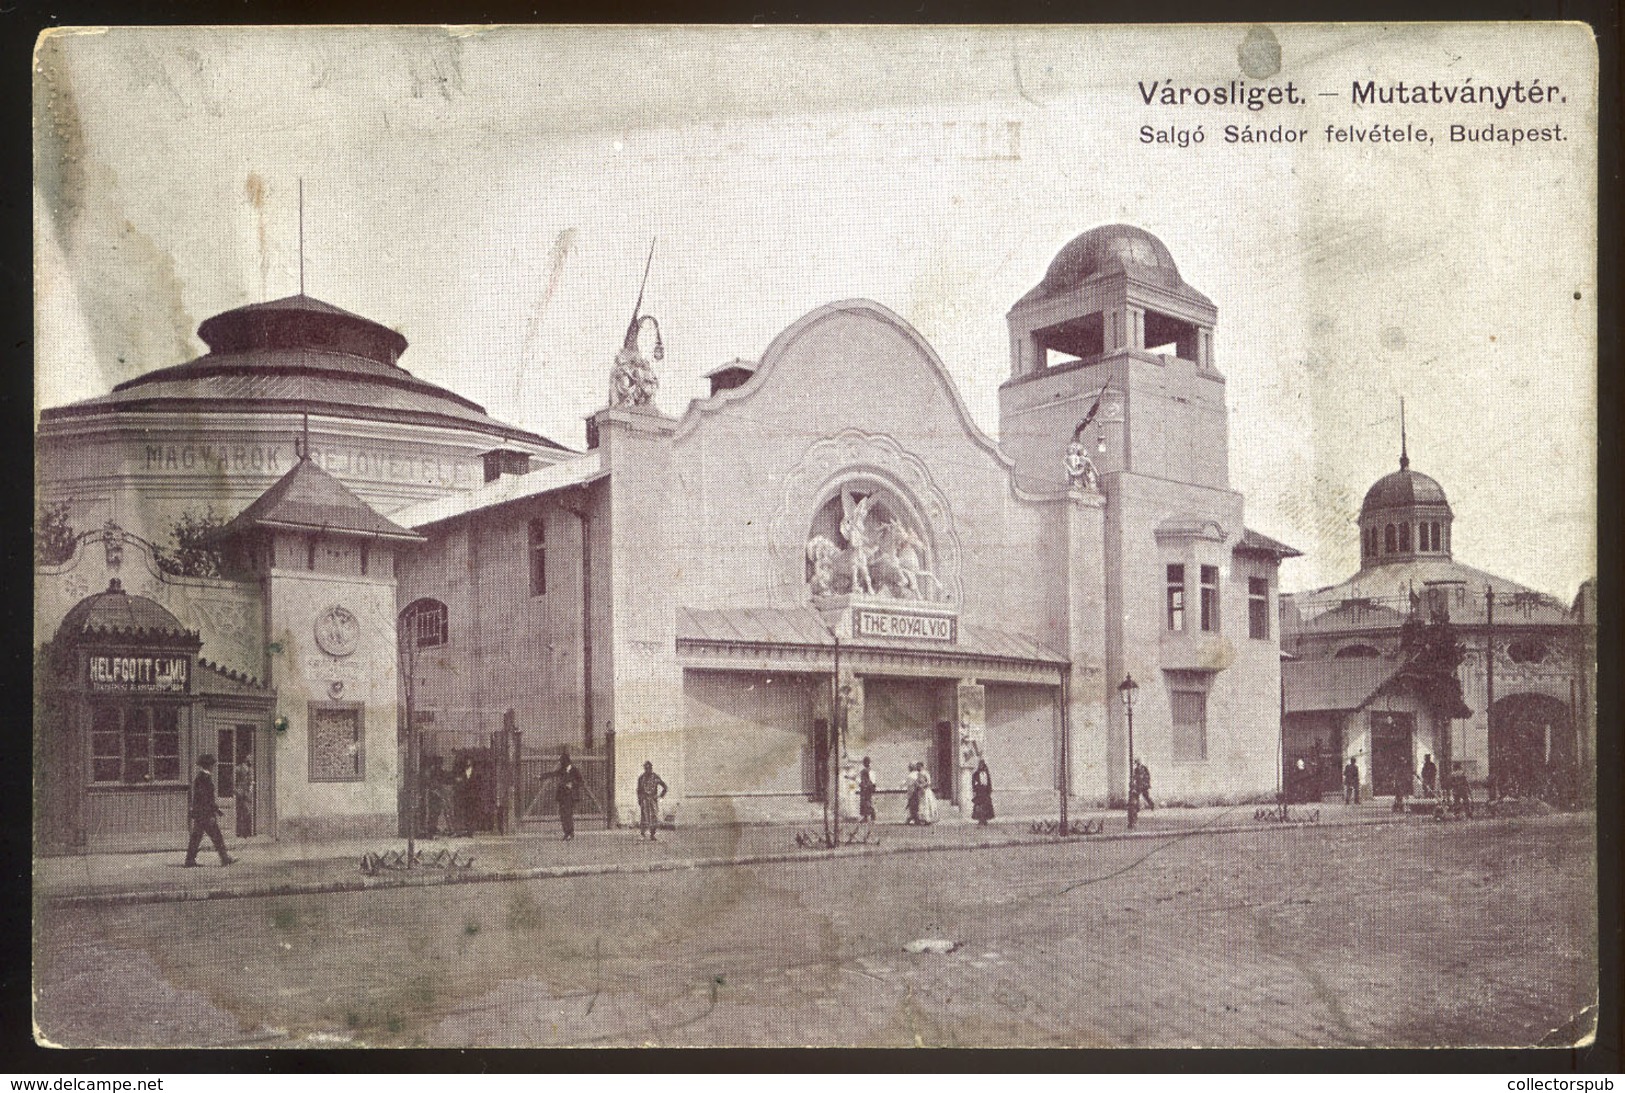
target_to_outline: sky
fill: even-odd
[[[1185,280],[1216,302],[1215,361],[1228,380],[1231,484],[1246,496],[1247,525],[1305,551],[1282,570],[1286,590],[1337,583],[1358,568],[1357,510],[1367,487],[1398,464],[1400,399],[1405,400],[1411,466],[1440,480],[1454,508],[1456,559],[1567,599],[1596,570],[1596,54],[1585,27],[1530,25],[1049,28],[123,28],[59,32],[40,41],[35,66],[36,413],[203,353],[196,326],[219,311],[300,290],[298,186],[303,178],[305,291],[401,331],[411,343],[400,365],[482,404],[494,416],[580,448],[585,417],[607,402],[608,375],[655,239],[643,310],[658,317],[666,346],[657,405],[674,415],[708,390],[702,373],[737,356],[752,360],[797,317],[831,300],[870,297],[902,315],[939,352],[977,424],[997,436],[997,388],[1010,370],[1006,314],[1069,239],[1100,223],[1135,223],[1165,241]],[[1350,83],[1532,84],[1559,85],[1564,101],[1508,107],[1354,106]],[[1263,109],[1146,106],[1142,85],[1229,86],[1297,87],[1306,105]],[[1564,128],[1562,142],[1452,145],[1443,136],[1449,123]],[[1325,126],[1429,126],[1434,144],[1330,144]],[[1296,144],[1235,145],[1221,139],[1226,124],[1308,130]],[[1141,128],[1194,130],[1202,143],[1142,143]]]

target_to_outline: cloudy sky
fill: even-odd
[[[1219,306],[1215,356],[1229,383],[1232,483],[1246,495],[1249,525],[1306,551],[1284,571],[1288,589],[1335,583],[1358,567],[1355,515],[1367,486],[1397,465],[1399,398],[1406,398],[1412,465],[1441,480],[1455,508],[1457,558],[1566,598],[1595,570],[1595,55],[1584,27],[1270,28],[1240,28],[856,29],[126,29],[58,34],[41,42],[36,62],[37,409],[101,393],[118,381],[201,354],[195,327],[212,313],[299,290],[297,180],[304,178],[306,291],[400,330],[412,343],[401,365],[484,404],[493,415],[580,447],[583,418],[606,401],[608,368],[628,318],[651,238],[659,238],[644,308],[659,317],[667,346],[659,405],[675,415],[706,390],[701,374],[734,356],[753,358],[800,314],[836,298],[873,297],[913,323],[944,359],[976,421],[997,434],[997,386],[1009,372],[1006,313],[1071,237],[1102,222],[1136,223],[1166,241],[1184,277]],[[1559,85],[1564,101],[1519,107],[1353,106],[1351,81]],[[1307,105],[1261,110],[1146,107],[1138,84],[1225,85],[1274,57],[1281,70],[1263,84],[1298,87]],[[1563,127],[1564,141],[1521,146],[1448,143],[1448,123]],[[1325,126],[1429,126],[1434,145],[1329,145]],[[1225,124],[1308,129],[1302,144],[1249,148],[1222,142]],[[1205,140],[1186,147],[1141,143],[1140,126],[1196,128]]]

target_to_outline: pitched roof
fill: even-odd
[[[274,527],[368,536],[406,541],[420,541],[422,537],[382,517],[345,486],[310,459],[302,460],[224,527],[216,537],[225,538],[258,527]]]
[[[1234,549],[1243,553],[1266,554],[1280,559],[1302,556],[1302,552],[1288,545],[1250,529],[1244,528],[1242,536]]]
[[[1286,714],[1321,711],[1356,711],[1365,707],[1395,676],[1403,665],[1400,661],[1383,658],[1335,658],[1327,660],[1282,662],[1281,669]]]
[[[407,527],[420,528],[500,505],[533,497],[571,486],[586,484],[608,475],[603,466],[600,450],[594,449],[585,454],[518,475],[506,475],[474,489],[416,503],[393,512],[393,517]]]
[[[196,677],[198,693],[207,695],[268,697],[273,693],[261,681],[244,673],[233,670],[200,657],[198,663],[201,670]]]

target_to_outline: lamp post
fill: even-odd
[[[1128,826],[1131,830],[1135,825],[1137,818],[1137,797],[1134,781],[1135,765],[1133,739],[1133,711],[1139,687],[1130,674],[1126,674],[1124,680],[1118,686],[1119,695],[1125,709],[1127,721],[1128,759]]]

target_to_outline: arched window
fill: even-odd
[[[1365,659],[1381,657],[1380,651],[1372,646],[1364,644],[1356,644],[1340,648],[1335,654],[1335,658],[1348,659]]]
[[[1388,524],[1385,529],[1384,542],[1385,553],[1392,553],[1396,552],[1396,530],[1394,524]]]
[[[401,613],[402,632],[411,635],[418,648],[445,645],[448,640],[448,620],[446,604],[430,598],[423,598],[413,602]]]
[[[1375,529],[1368,527],[1364,529],[1362,536],[1362,553],[1363,557],[1370,557],[1374,552],[1373,548],[1375,536]]]
[[[1441,547],[1440,528],[1438,522],[1432,522],[1430,525],[1431,545],[1430,549],[1437,552]]]
[[[1399,550],[1402,552],[1409,552],[1411,548],[1410,537],[1410,526],[1408,522],[1402,522],[1399,526]]]

